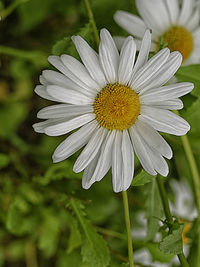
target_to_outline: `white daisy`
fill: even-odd
[[[177,0],[136,0],[137,9],[142,18],[124,11],[117,11],[114,18],[117,23],[129,33],[135,36],[138,40],[138,46],[139,46],[144,33],[147,27],[152,30],[152,44],[151,51],[159,51],[161,43],[168,46],[172,52],[177,50],[183,55],[183,64],[191,64],[200,63],[200,11],[195,0],[185,0],[181,1]],[[118,44],[122,43],[123,38],[116,38]]]
[[[44,70],[40,78],[41,85],[36,87],[35,92],[42,97],[54,101],[60,102],[60,104],[50,106],[42,109],[37,116],[41,119],[47,120],[33,125],[36,132],[44,133],[50,136],[57,136],[67,134],[75,129],[79,128],[57,147],[53,155],[53,162],[61,162],[83,147],[84,148],[74,164],[73,171],[78,172],[84,171],[82,182],[83,187],[87,189],[96,181],[100,181],[112,166],[112,175],[113,187],[115,192],[126,190],[130,186],[134,173],[134,151],[143,167],[147,172],[153,175],[159,173],[165,177],[168,173],[168,166],[163,157],[170,159],[173,151],[157,130],[176,135],[185,135],[190,128],[189,124],[183,119],[168,110],[182,109],[183,104],[179,97],[193,90],[193,83],[177,83],[173,85],[163,86],[174,74],[181,64],[182,57],[179,52],[170,53],[168,48],[163,49],[148,61],[148,57],[151,41],[149,29],[145,33],[137,60],[135,62],[136,44],[130,35],[125,41],[119,54],[111,35],[106,29],[102,29],[100,35],[99,56],[79,35],[72,38],[83,64],[69,55],[55,56],[49,56],[49,62],[60,71]]]

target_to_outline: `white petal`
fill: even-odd
[[[56,149],[52,157],[53,158],[53,162],[58,162],[63,160],[69,157],[85,145],[86,145],[89,140],[91,137],[94,131],[97,127],[98,125],[96,121],[89,122],[91,123],[86,124],[80,128],[80,129],[73,133],[62,142]]]
[[[115,131],[109,131],[101,147],[101,149],[98,160],[92,174],[91,173],[90,182],[91,184],[95,182],[96,181],[100,181],[106,174],[110,168],[111,166],[112,152],[112,148],[115,135]]]
[[[147,62],[150,49],[151,43],[151,35],[149,30],[146,30],[146,31],[143,38],[140,50],[138,55],[137,60],[133,69],[132,75],[132,79],[134,78],[134,74]]]
[[[87,113],[93,112],[93,107],[90,105],[75,105],[61,104],[57,104],[59,105],[55,105],[49,106],[44,108],[38,112],[37,117],[41,119],[60,118],[70,118],[79,115]]]
[[[152,1],[146,0],[136,0],[136,4],[137,8],[138,9],[140,14],[144,20],[146,25],[153,30],[159,33],[165,31],[170,25],[170,20],[169,15],[167,11],[167,9],[163,1],[159,0],[150,0]]]
[[[50,96],[47,91],[45,86],[39,85],[37,85],[34,91],[35,91],[36,94],[45,99],[53,101],[57,101],[54,97]]]
[[[181,83],[177,83],[169,85],[151,89],[146,92],[142,93],[144,94],[139,94],[140,98],[140,100],[142,103],[146,103],[150,104],[152,102],[158,101],[162,101],[166,100],[180,97],[192,91],[194,87],[195,86],[191,83],[187,82],[183,82]]]
[[[123,44],[126,39],[126,37],[118,36],[114,36],[113,39],[118,50],[121,50]]]
[[[65,88],[55,85],[49,85],[48,87],[47,85],[47,90],[48,94],[57,100],[62,102],[65,103],[80,105],[86,105],[91,104],[95,101],[94,100],[77,91],[70,89]]]
[[[167,158],[169,159],[172,158],[172,152],[171,148],[162,136],[153,128],[149,125],[140,120],[140,117],[139,117],[135,124],[136,129],[140,136],[142,136],[146,143],[151,147],[152,147],[162,155]]]
[[[94,114],[90,113],[89,114],[85,114],[78,117],[76,117],[70,120],[55,124],[56,125],[50,126],[45,128],[45,133],[50,136],[59,136],[67,133],[77,128],[78,128],[91,121],[94,120],[95,116]]]
[[[193,13],[189,20],[188,21],[185,25],[186,28],[190,31],[192,31],[196,29],[199,25],[200,17],[200,13],[199,15],[200,10],[197,8],[195,9],[194,9]]]
[[[170,19],[172,25],[176,24],[179,14],[179,4],[178,0],[164,0],[162,1],[166,4]]]
[[[147,149],[148,149],[146,144],[139,134],[138,133],[136,128],[134,124],[129,130],[130,135],[134,150],[141,164],[145,171],[152,175],[156,175],[153,164],[149,155],[147,151]]]
[[[44,75],[40,75],[39,78],[39,80],[41,84],[47,86],[45,85],[49,85],[49,82],[42,76]]]
[[[89,189],[91,186],[95,181],[96,180],[91,180],[91,178],[95,170],[98,160],[100,153],[100,151],[98,151],[98,152],[94,158],[90,163],[85,169],[82,177],[82,187],[85,189]]]
[[[56,71],[50,70],[44,70],[42,73],[42,75],[47,82],[49,86],[50,84],[54,85],[58,85],[64,87],[66,87],[68,83],[72,82],[64,75]]]
[[[90,47],[84,39],[79,36],[73,36],[72,39],[81,58],[83,62],[91,76],[99,85],[99,86],[104,87],[106,84],[106,80],[102,70],[100,66],[98,56],[96,52]]]
[[[189,131],[190,127],[188,123],[182,118],[171,112],[170,111],[152,107],[146,106],[142,106],[141,109],[141,119],[150,125],[156,130],[168,133],[173,134],[178,136],[186,134]]]
[[[123,167],[122,150],[122,132],[120,131],[116,131],[115,139],[113,144],[112,157],[112,180],[113,188],[114,192],[118,192],[122,191],[122,187],[123,171]]]
[[[182,62],[182,54],[176,51],[170,54],[167,60],[157,72],[158,73],[154,73],[154,75],[149,78],[151,79],[146,79],[145,83],[143,85],[143,89],[141,89],[140,93],[142,94],[149,89],[159,87],[166,83],[176,72],[180,66]]]
[[[99,54],[99,58],[101,66],[103,70],[108,83],[115,83],[117,80],[117,75],[119,60],[119,54],[116,46],[112,37],[109,32],[105,29],[102,29],[100,32],[100,37]]]
[[[174,110],[179,110],[183,108],[183,102],[179,99],[172,99],[172,100],[156,101],[156,99],[153,103],[153,100],[150,104],[146,104],[145,102],[145,105],[151,106],[157,108],[163,109]]]
[[[170,54],[170,50],[168,48],[164,48],[157,53],[135,74],[133,81],[132,79],[131,87],[135,89],[136,91],[140,91],[143,87],[147,80],[151,79],[152,76],[155,75],[162,66],[167,60]]]
[[[182,0],[182,6],[178,20],[178,24],[181,25],[182,25],[186,24],[188,20],[189,20],[192,15],[192,13],[194,5],[194,0]]]
[[[97,92],[99,88],[100,89],[98,84],[93,80],[85,67],[82,63],[73,57],[68,55],[62,55],[61,58],[61,60],[66,67],[80,80],[80,84],[84,83],[84,88],[90,92]]]
[[[60,122],[60,120],[56,119],[51,119],[49,120],[44,121],[37,123],[33,124],[34,131],[38,132],[39,133],[45,133],[45,128],[56,124]]]
[[[135,36],[142,38],[144,34],[147,27],[146,26],[142,19],[141,19],[137,16],[125,11],[120,11],[119,9],[114,15],[114,20],[124,29],[129,33]]]
[[[106,135],[108,131],[106,128],[101,127],[97,129],[96,129],[93,135],[86,146],[81,153],[77,159],[75,163],[73,169],[75,173],[80,172],[88,166],[89,164],[94,158],[98,152]]]
[[[125,41],[122,47],[120,54],[120,60],[119,64],[118,75],[119,83],[122,84],[127,84],[129,81],[132,74],[132,69],[134,65],[136,50],[136,45],[132,37],[130,35]]]
[[[122,150],[123,170],[122,185],[121,190],[124,191],[128,189],[132,181],[134,173],[134,153],[132,144],[127,130],[124,130],[122,134]]]

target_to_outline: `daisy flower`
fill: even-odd
[[[145,33],[137,59],[135,62],[136,50],[136,45],[131,35],[126,39],[119,54],[112,37],[106,29],[101,29],[100,36],[99,55],[79,36],[73,36],[72,39],[83,63],[68,55],[56,56],[50,56],[49,61],[59,72],[48,70],[43,71],[40,80],[41,84],[36,87],[35,92],[41,97],[61,103],[44,108],[38,113],[37,117],[46,120],[33,125],[35,132],[44,133],[50,136],[60,136],[79,128],[63,141],[56,149],[53,155],[53,162],[62,162],[84,146],[74,165],[73,172],[80,172],[84,170],[82,181],[83,188],[87,189],[96,181],[100,181],[112,167],[113,188],[115,192],[125,191],[130,185],[134,174],[134,151],[146,172],[155,175],[159,173],[165,177],[168,173],[168,166],[163,157],[170,159],[172,155],[172,149],[157,131],[178,135],[185,135],[190,128],[186,121],[167,109],[181,109],[183,104],[179,97],[193,90],[193,83],[177,83],[173,85],[163,86],[174,74],[181,64],[182,57],[179,52],[170,52],[168,48],[163,49],[148,61],[148,57],[151,41],[151,36],[148,29]]]
[[[138,39],[138,46],[140,45],[141,39],[147,27],[152,30],[152,42],[151,51],[159,51],[161,46],[168,46],[171,52],[178,51],[183,55],[183,64],[191,64],[200,63],[200,16],[196,1],[194,0],[185,0],[181,1],[181,6],[179,0],[136,0],[136,5],[141,18],[137,16],[124,11],[117,11],[114,16],[115,21],[123,28]],[[122,44],[123,38],[117,38],[117,42]]]

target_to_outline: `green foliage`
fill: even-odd
[[[141,170],[140,173],[135,176],[133,180],[131,185],[134,186],[141,186],[147,183],[148,183],[152,182],[155,178],[156,177],[149,174],[143,170]]]
[[[52,54],[59,56],[63,54],[70,54],[71,56],[78,57],[78,54],[73,43],[71,39],[71,36],[67,36],[57,42],[56,43],[53,47],[52,50]],[[88,42],[89,42],[90,44],[93,39],[93,35],[91,23],[86,23],[85,26],[80,29],[76,35],[80,35],[83,38]]]
[[[165,237],[159,245],[160,250],[167,254],[174,254],[174,255],[182,253],[182,233],[184,226],[185,225],[179,225],[179,228],[175,230],[172,231],[172,233]]]
[[[82,206],[77,200],[73,199],[71,199],[71,204],[74,211],[78,219],[83,231],[83,237],[82,241],[83,241],[81,253],[83,258],[83,262],[90,264],[93,266],[101,267],[105,267],[109,265],[110,260],[109,251],[107,247],[106,243],[102,237],[98,234],[92,226],[90,222],[85,218],[85,214],[83,210],[82,211]]]

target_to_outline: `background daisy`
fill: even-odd
[[[111,35],[107,30],[103,29],[100,34],[99,56],[79,35],[72,38],[83,64],[71,56],[63,55],[61,57],[49,56],[50,63],[60,71],[60,73],[49,70],[43,71],[40,81],[42,85],[36,87],[35,92],[42,97],[54,101],[60,102],[61,104],[50,106],[41,110],[38,114],[38,118],[47,120],[33,125],[36,132],[44,133],[50,136],[57,136],[66,134],[78,128],[80,129],[73,133],[57,147],[53,155],[53,161],[58,162],[66,159],[84,146],[84,148],[74,164],[73,171],[78,172],[84,171],[82,182],[83,187],[87,189],[96,181],[100,181],[112,167],[112,176],[113,188],[115,192],[125,191],[130,185],[134,174],[134,152],[135,152],[144,169],[153,176],[159,173],[165,177],[168,173],[168,166],[164,158],[172,158],[172,149],[157,131],[178,135],[185,135],[190,128],[189,124],[183,119],[168,110],[183,109],[183,104],[179,97],[193,90],[193,83],[180,83],[163,86],[174,74],[182,63],[182,55],[178,52],[170,52],[168,48],[163,49],[148,61],[148,57],[151,41],[149,29],[145,33],[137,60],[135,60],[136,50],[136,45],[133,38],[129,36],[125,41],[119,54]]]
[[[124,11],[117,11],[114,16],[115,21],[130,34],[134,35],[137,39],[138,47],[140,46],[140,41],[147,27],[152,30],[152,42],[151,51],[158,51],[162,47],[166,45],[170,48],[170,51],[180,51],[183,57],[183,64],[194,64],[200,62],[200,23],[199,8],[196,7],[196,1],[192,0],[182,0],[180,6],[180,1],[176,0],[136,0],[136,5],[141,18],[137,16]],[[123,42],[123,38],[116,38],[119,45]]]

